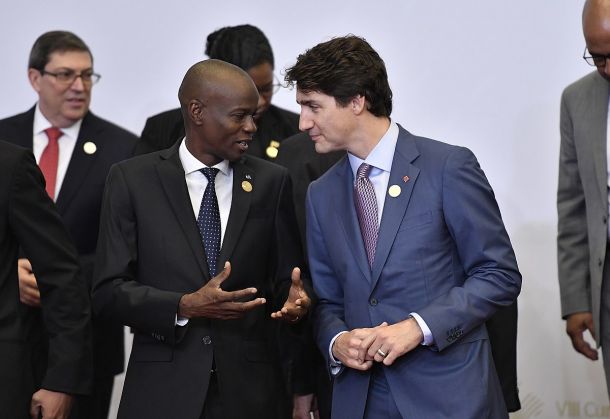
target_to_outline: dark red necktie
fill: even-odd
[[[58,140],[63,134],[59,128],[55,127],[52,127],[45,130],[45,132],[48,138],[48,143],[42,154],[39,162],[39,166],[44,176],[46,183],[46,190],[49,196],[53,199],[55,199],[55,190],[58,166],[59,150]]]

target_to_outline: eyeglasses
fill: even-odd
[[[609,57],[610,59],[610,54],[604,55],[590,53],[587,48],[586,46],[583,54],[583,58],[590,66],[603,67],[606,65],[606,61]],[[589,55],[586,54],[588,53]]]
[[[78,78],[80,77],[84,85],[85,84],[89,84],[91,85],[97,83],[100,79],[102,75],[95,73],[91,70],[87,70],[81,73],[77,73],[73,70],[63,70],[56,72],[51,72],[44,70],[40,70],[41,75],[48,75],[56,78],[58,82],[63,84],[70,85]]]
[[[262,95],[269,94],[273,94],[277,93],[282,86],[278,78],[274,74],[274,80],[273,82],[261,87],[257,87],[258,92]]]

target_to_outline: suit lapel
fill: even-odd
[[[596,177],[602,200],[607,203],[608,198],[607,189],[608,180],[607,157],[607,120],[609,93],[609,83],[599,76],[594,78],[595,82],[594,87],[591,92],[591,100],[586,102],[590,107],[587,112],[593,122],[591,128],[591,134]]]
[[[98,141],[99,135],[102,128],[98,123],[97,119],[90,111],[83,119],[77,140],[63,181],[56,201],[57,207],[60,213],[64,213],[70,202],[76,195],[84,181],[87,177],[97,158],[103,151],[105,145],[103,141]],[[85,152],[84,145],[89,142],[95,144],[95,151],[90,154]]]
[[[252,192],[246,191],[242,186],[242,182],[247,181],[252,185],[252,190],[257,188],[255,172],[245,164],[245,158],[240,161],[232,164],[233,172],[233,186],[231,208],[225,233],[223,238],[223,242],[218,261],[217,272],[220,272],[225,262],[229,260],[237,243],[245,224],[250,207]]]
[[[332,189],[339,191],[334,197],[333,206],[345,234],[346,240],[356,262],[366,280],[370,282],[371,272],[355,208],[353,192],[354,178],[348,158],[344,157],[339,163],[336,171],[338,187]]]
[[[374,262],[372,268],[372,276],[371,291],[375,288],[387,259],[403,219],[412,194],[413,188],[419,174],[419,169],[410,163],[420,155],[409,133],[400,127],[400,131],[393,159],[388,188],[396,185],[400,187],[400,194],[394,198],[386,192],[383,212],[380,225]]]
[[[202,241],[193,212],[189,195],[185,179],[185,173],[179,158],[178,150],[180,141],[171,148],[161,153],[161,160],[156,169],[161,184],[167,196],[167,200],[183,232],[206,281],[210,279],[206,261],[205,260],[205,252]]]

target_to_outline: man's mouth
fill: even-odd
[[[251,139],[245,139],[236,142],[242,150],[242,151],[246,151],[248,148],[249,142],[253,140]]]

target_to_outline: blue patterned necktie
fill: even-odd
[[[374,188],[368,176],[372,167],[368,164],[362,162],[357,171],[357,175],[354,190],[354,199],[361,232],[370,266],[373,264],[378,235],[378,213],[377,202]]]
[[[197,221],[198,226],[203,242],[209,271],[210,279],[216,275],[216,267],[220,251],[221,235],[221,226],[219,208],[215,188],[215,177],[220,169],[207,167],[200,170],[206,177],[208,181],[202,200]]]

